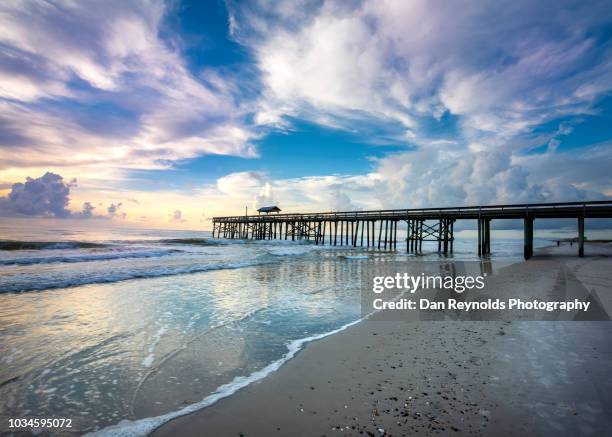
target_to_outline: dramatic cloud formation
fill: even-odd
[[[612,135],[609,125],[612,103],[612,22],[608,1],[454,1],[441,4],[425,0],[332,0],[213,2],[197,9],[187,2],[147,1],[36,2],[27,1],[0,4],[0,187],[2,215],[126,219],[168,226],[199,219],[202,204],[212,216],[278,203],[284,211],[345,210],[509,202],[593,199],[612,196]],[[227,32],[213,33],[204,19],[223,15],[229,13]],[[340,143],[338,149],[321,139],[331,131]],[[57,174],[80,180],[76,190]],[[324,166],[313,165],[312,155],[326,161]],[[27,176],[46,174],[42,178],[24,181]],[[202,17],[183,16],[198,10]]]
[[[306,1],[297,12],[290,1],[271,8],[267,1],[233,7],[233,36],[253,49],[266,86],[256,121],[283,127],[294,116],[342,129],[359,130],[364,123],[393,122],[404,128],[395,140],[419,149],[380,160],[376,170],[384,180],[392,197],[384,202],[416,205],[581,198],[590,191],[600,194],[610,189],[610,178],[586,174],[581,177],[590,190],[581,189],[571,177],[572,157],[553,158],[563,138],[572,128],[560,118],[594,113],[594,105],[612,90],[612,49],[604,27],[611,25],[607,2],[480,2],[451,2],[443,6],[427,1],[365,1],[360,2]],[[540,181],[557,188],[539,186],[534,182],[538,172],[528,172],[527,155],[540,144],[549,144],[546,159],[533,155],[535,161],[545,165],[549,158],[556,161],[558,174],[553,181]],[[553,127],[540,131],[535,128],[553,122]]]
[[[313,115],[321,119],[322,110],[326,116],[353,119],[362,112],[377,117],[395,119],[405,127],[407,138],[422,133],[419,123],[423,117],[440,118],[445,112],[461,117],[459,122],[465,136],[475,140],[483,137],[495,139],[495,146],[518,134],[528,132],[532,126],[562,115],[588,112],[592,101],[612,89],[612,80],[609,75],[612,49],[596,40],[602,26],[610,23],[606,2],[563,2],[563,8],[556,2],[490,2],[458,1],[441,6],[425,0],[407,1],[394,0],[366,1],[357,3],[308,1],[296,14],[290,2],[278,8],[266,8],[272,15],[263,13],[269,2],[261,2],[261,9],[237,9],[239,27],[235,31],[236,38],[252,46],[267,84],[266,99],[259,117],[263,120],[273,120],[284,115]]]
[[[52,172],[48,172],[38,178],[27,177],[26,181],[13,184],[7,196],[0,198],[0,217],[50,217],[54,218],[97,219],[103,218],[110,219],[116,218],[127,219],[127,213],[120,211],[123,202],[112,203],[108,206],[106,215],[94,215],[95,206],[89,201],[83,202],[81,211],[72,211],[68,208],[71,201],[71,189],[77,186],[76,179],[65,181],[63,177]]]
[[[292,211],[355,210],[359,209],[379,207],[379,199],[372,194],[382,191],[385,187],[378,174],[370,174],[362,176],[336,176],[308,177],[274,180],[262,173],[256,172],[238,172],[226,176],[218,180],[216,186],[206,190],[200,194],[206,198],[219,199],[219,203],[224,200],[231,199],[229,205],[235,212],[246,205],[253,210],[262,206],[278,205],[285,210]],[[342,190],[346,190],[352,196],[350,197]]]
[[[13,185],[10,192],[6,198],[0,198],[0,207],[2,205],[3,215],[11,215],[15,214],[27,216],[46,217],[55,217],[62,218],[67,217],[71,214],[68,209],[70,188],[76,184],[76,180],[65,182],[61,176],[50,172],[47,172],[41,177],[35,179],[28,177],[25,183],[17,183]]]
[[[161,25],[167,9],[162,1],[104,1],[60,3],[25,1],[3,3],[0,7],[0,108],[0,173],[12,175],[25,173],[32,169],[69,167],[71,172],[90,173],[92,168],[107,173],[128,168],[148,169],[165,168],[174,160],[189,158],[208,153],[252,156],[254,151],[249,142],[253,135],[243,121],[245,114],[236,99],[234,86],[224,77],[211,71],[195,76],[188,70],[180,53],[171,40],[162,39]]]

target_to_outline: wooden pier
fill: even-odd
[[[584,202],[496,205],[443,208],[337,212],[293,214],[246,215],[213,218],[213,237],[235,239],[257,239],[312,240],[316,244],[338,246],[365,247],[388,250],[397,250],[398,236],[398,226],[403,235],[406,251],[414,253],[422,252],[423,241],[437,241],[438,253],[453,253],[454,223],[458,220],[476,220],[478,229],[477,250],[479,257],[491,252],[490,224],[493,219],[522,219],[524,224],[524,258],[529,259],[533,254],[533,233],[535,220],[569,218],[577,220],[579,257],[584,255],[584,224],[586,218],[612,218],[612,201],[591,201]]]

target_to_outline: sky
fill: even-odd
[[[286,212],[430,207],[486,204],[610,199],[612,192],[612,1],[433,1],[429,0],[297,1],[107,1],[9,1],[0,3],[0,219],[41,217],[155,227],[209,229],[211,216],[238,214],[275,203]]]

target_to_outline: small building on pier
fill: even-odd
[[[274,205],[275,206],[270,206],[262,207],[257,210],[259,214],[263,213],[268,214],[273,213],[277,213],[281,212],[281,209],[279,207]]]

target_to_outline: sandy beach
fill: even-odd
[[[609,377],[612,366],[612,323],[568,321],[526,322],[382,322],[372,318],[337,334],[312,343],[274,374],[199,412],[173,420],[154,432],[155,436],[193,435],[248,436],[289,435],[426,435],[445,434],[468,435],[605,435],[612,426],[612,381]],[[581,286],[596,291],[604,306],[610,308],[610,289],[611,247],[606,244],[587,244],[586,258],[577,258],[576,248],[565,245],[540,250],[532,260],[511,265],[501,271],[498,277],[514,279],[506,283],[541,287],[544,294],[577,279]],[[501,294],[513,292],[500,289]]]

